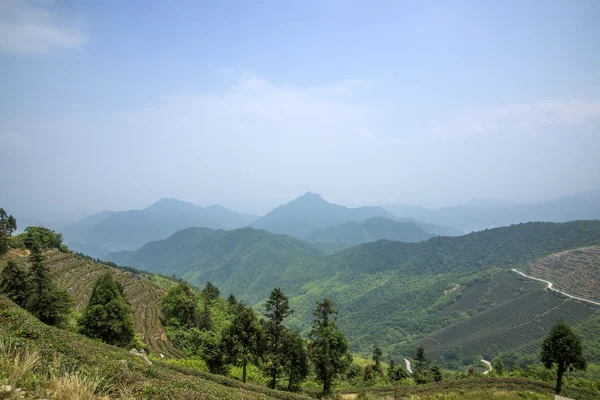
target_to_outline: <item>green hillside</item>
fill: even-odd
[[[152,353],[158,356],[162,354],[168,357],[182,357],[183,353],[173,346],[167,338],[163,324],[162,298],[165,291],[149,279],[150,274],[122,271],[105,265],[99,264],[73,254],[51,250],[44,253],[44,261],[60,288],[66,289],[74,297],[76,310],[81,310],[87,303],[88,296],[95,281],[103,272],[109,271],[117,281],[123,285],[126,299],[131,305],[133,313],[135,330]],[[28,263],[27,252],[19,252],[15,251],[8,255],[20,265],[24,266]],[[5,262],[0,261],[0,270],[4,267]]]
[[[518,296],[543,290],[543,285],[532,281],[518,279],[508,270],[521,267],[548,254],[600,243],[600,221],[576,221],[567,223],[529,223],[482,231],[458,237],[436,237],[420,243],[405,243],[382,240],[353,247],[329,256],[321,255],[308,244],[288,237],[250,229],[243,229],[229,232],[200,230],[183,231],[164,241],[154,242],[135,252],[112,256],[111,260],[168,275],[175,273],[199,286],[210,280],[218,285],[224,293],[233,293],[239,298],[259,306],[273,287],[281,287],[290,297],[292,306],[296,311],[289,322],[291,326],[306,332],[311,316],[310,311],[318,299],[329,296],[338,306],[342,316],[340,324],[349,337],[352,350],[367,356],[376,343],[390,356],[402,357],[412,353],[417,342],[426,335],[499,306]],[[500,292],[492,291],[492,297],[477,292],[491,282]],[[476,307],[465,307],[460,301],[462,297],[471,298]],[[503,350],[516,348],[508,345]]]
[[[319,265],[321,251],[306,242],[283,235],[275,235],[265,231],[248,228],[227,231],[202,228],[190,228],[179,232],[167,239],[149,243],[134,252],[122,252],[110,254],[105,258],[118,264],[131,266],[166,275],[174,275],[184,278],[200,288],[209,280],[217,285],[223,293],[232,293],[252,303],[264,299],[278,282],[301,283],[311,279],[311,275],[306,267]]]
[[[8,370],[0,369],[0,378],[8,378],[12,387],[20,387],[28,398],[98,399],[102,398],[177,399],[278,399],[283,400],[308,399],[301,395],[271,390],[215,375],[153,359],[150,366],[142,358],[130,354],[128,350],[113,346],[67,331],[47,326],[4,297],[0,296],[0,365]]]
[[[378,217],[373,217],[360,222],[352,221],[330,228],[318,230],[307,236],[307,241],[332,244],[345,248],[365,243],[385,239],[393,241],[410,242],[418,242],[426,240],[434,236],[423,229],[413,222],[399,222],[384,218]]]
[[[600,246],[592,246],[588,247],[565,251],[545,257],[529,265],[526,271],[530,275],[553,283],[553,288],[570,294],[582,298],[600,302]]]

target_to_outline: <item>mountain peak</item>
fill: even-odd
[[[318,199],[323,200],[323,199],[320,194],[309,191],[306,192],[306,193],[299,197],[299,198],[314,199]]]

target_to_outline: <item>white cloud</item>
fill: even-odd
[[[435,136],[439,138],[451,138],[460,136],[505,134],[509,131],[526,131],[546,126],[567,125],[582,125],[591,119],[600,117],[600,101],[580,100],[563,101],[559,100],[545,100],[540,102],[516,104],[489,108],[473,108],[465,110],[455,118],[444,122],[437,121],[432,124],[431,129]]]
[[[45,53],[54,48],[62,47],[71,48],[79,48],[87,41],[87,37],[78,27],[75,21],[69,16],[59,12],[51,6],[40,4],[33,4],[24,0],[3,0],[0,4],[0,51],[22,54],[34,54]]]

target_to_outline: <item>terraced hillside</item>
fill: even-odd
[[[164,291],[145,277],[131,272],[125,272],[81,258],[70,253],[63,253],[56,251],[49,251],[44,254],[45,260],[51,272],[60,286],[68,291],[75,299],[77,309],[81,309],[86,305],[88,296],[97,277],[105,271],[110,271],[116,280],[123,285],[127,301],[131,304],[134,318],[135,330],[152,351],[157,355],[161,354],[167,357],[183,357],[183,354],[170,343],[162,326],[162,316],[161,301]],[[14,252],[14,259],[21,264],[27,263],[27,252]],[[1,269],[4,264],[0,264]]]
[[[600,301],[600,246],[589,246],[565,251],[552,254],[537,261],[531,264],[529,268],[529,274],[534,277],[546,280],[553,283],[553,288],[575,296],[591,300]]]
[[[540,342],[547,334],[552,326],[561,319],[576,327],[591,317],[600,315],[600,307],[584,302],[568,298],[552,291],[545,290],[540,282],[538,289],[520,296],[514,300],[432,333],[425,338],[422,342],[431,356],[435,358],[447,350],[457,351],[463,354],[474,356],[478,355],[491,358],[501,352],[518,350],[524,353],[529,353],[537,351]]]

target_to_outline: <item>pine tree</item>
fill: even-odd
[[[373,352],[372,359],[374,362],[373,370],[380,375],[382,375],[383,371],[381,367],[382,352],[380,348],[377,346],[375,346]]]
[[[266,313],[264,314],[267,319],[264,327],[265,337],[265,351],[263,355],[265,372],[271,378],[269,385],[272,389],[276,389],[277,379],[282,375],[283,359],[283,339],[285,331],[285,327],[283,324],[283,320],[293,313],[289,306],[287,297],[279,288],[275,288],[271,293],[265,305]]]
[[[27,298],[28,286],[25,271],[20,268],[14,261],[9,260],[6,266],[2,271],[0,275],[0,292],[20,306],[23,307]]]
[[[122,288],[113,278],[109,272],[106,272],[97,279],[91,292],[87,306],[83,311],[81,319],[79,321],[79,332],[91,338],[99,339],[106,343],[124,347],[130,343],[134,336],[133,319],[129,307],[125,301]]]
[[[493,365],[493,369],[496,374],[500,376],[504,375],[503,374],[504,366],[503,362],[501,358],[497,358]]]
[[[39,248],[33,246],[30,256],[30,261],[31,265],[28,276],[28,291],[27,298],[25,302],[25,308],[32,314],[48,325],[59,325],[65,321],[69,313],[72,302],[72,299],[66,291],[55,288],[48,270],[44,264],[42,254]]]
[[[429,360],[426,358],[425,351],[422,344],[418,349],[415,357],[416,365],[414,373],[414,378],[417,384],[421,384],[428,383],[431,379],[431,373],[428,369]]]
[[[442,379],[442,375],[440,367],[436,363],[431,369],[431,373],[432,379],[436,382],[440,382]]]
[[[17,228],[16,220],[12,215],[8,215],[4,209],[0,207],[0,256],[4,254],[8,251],[10,242],[10,238],[12,234]]]
[[[395,361],[392,359],[390,359],[388,365],[387,375],[389,380],[392,381],[394,381],[395,369]]]
[[[298,332],[286,331],[284,336],[283,365],[284,373],[288,379],[288,385],[287,390],[290,391],[298,389],[300,385],[306,378],[309,372],[308,355],[304,340]]]
[[[218,288],[210,282],[207,282],[204,288],[201,292],[205,302],[206,303],[210,305],[215,300],[220,297],[220,292]]]
[[[236,308],[236,312],[230,326],[224,330],[223,334],[222,345],[227,356],[227,360],[234,365],[242,367],[242,380],[245,384],[247,375],[247,365],[250,363],[257,365],[261,352],[261,342],[262,330],[256,315],[252,309],[246,307],[242,304],[237,304]]]
[[[322,302],[317,302],[317,306],[313,313],[315,317],[310,335],[312,341],[309,346],[309,352],[318,380],[323,383],[323,392],[328,394],[331,390],[331,384],[334,378],[338,375],[345,372],[352,362],[352,358],[348,350],[348,343],[344,335],[339,329],[337,325],[337,317],[338,312],[335,310],[333,302],[325,298]]]
[[[547,369],[551,369],[553,364],[557,364],[557,380],[555,390],[555,394],[560,394],[562,387],[562,378],[567,369],[572,370],[585,370],[587,367],[587,361],[584,356],[581,338],[574,332],[571,329],[567,323],[563,321],[559,321],[551,330],[549,334],[543,341],[541,351],[541,360]]]

